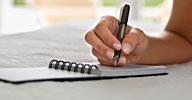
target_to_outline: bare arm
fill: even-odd
[[[173,8],[170,19],[164,32],[162,37],[154,38],[155,37],[150,37],[149,48],[147,51],[148,52],[147,54],[149,55],[146,55],[141,63],[158,64],[178,63],[182,62],[191,61],[192,59],[192,11],[192,1],[190,0],[174,0]]]
[[[131,63],[134,64],[134,63],[139,64],[167,64],[180,63],[190,61],[192,61],[192,5],[192,0],[174,0],[173,8],[171,16],[169,21],[161,37],[153,37],[145,35],[145,33],[141,30],[128,25],[126,29],[127,29],[126,35],[121,44],[116,38],[115,35],[117,35],[118,25],[118,20],[115,18],[111,16],[107,16],[103,17],[100,21],[96,26],[96,27],[91,30],[89,30],[85,36],[85,40],[92,46],[92,53],[97,59],[101,64],[108,65],[113,65],[113,60],[114,50],[119,50],[121,49],[123,51],[121,55],[120,62],[119,60],[118,66]]]
[[[168,31],[164,31],[165,36],[161,37],[149,37],[149,46],[146,52],[142,58],[139,63],[144,64],[167,64],[180,63],[190,61],[192,60],[192,45],[182,37],[178,35],[175,33]]]
[[[172,32],[176,33],[176,34],[181,36],[186,40],[192,44],[192,8],[191,4],[192,6],[192,1],[190,0],[174,0],[173,7],[170,19],[167,25],[166,30]]]

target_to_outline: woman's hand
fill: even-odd
[[[95,28],[88,31],[85,36],[85,40],[92,46],[92,52],[93,54],[101,64],[106,65],[113,65],[114,63],[113,57],[114,55],[114,51],[117,50],[122,50],[121,57],[117,65],[117,66],[121,66],[125,64],[134,63],[140,63],[142,60],[144,55],[147,54],[147,49],[149,46],[149,38],[145,35],[143,31],[137,28],[136,28],[129,26],[126,27],[126,31],[125,36],[121,44],[116,37],[118,32],[119,24],[117,19],[111,16],[104,16],[106,17],[102,17],[102,18]]]

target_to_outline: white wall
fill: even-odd
[[[2,19],[3,7],[3,0],[0,0],[0,34],[2,31]]]
[[[19,33],[24,32],[35,30],[40,28],[40,25],[35,14],[35,13],[31,7],[25,6],[22,7],[22,6],[17,7],[13,6],[13,0],[0,0],[0,31],[0,35],[11,34]]]
[[[4,21],[5,15],[4,17],[5,10],[9,9],[12,5],[12,1],[14,0],[0,0],[0,36],[2,34],[4,25]]]

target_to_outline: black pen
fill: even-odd
[[[119,28],[117,38],[121,43],[124,37],[125,31],[127,24],[129,15],[130,7],[128,4],[125,4],[121,9],[119,23]],[[118,50],[115,50],[114,57],[113,56],[114,62],[114,66],[116,66],[120,58],[121,52],[121,50],[117,51]]]

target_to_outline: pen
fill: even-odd
[[[130,6],[127,4],[125,4],[121,9],[119,23],[119,28],[117,36],[117,38],[121,43],[124,37],[125,31],[127,25],[129,14]],[[114,57],[113,56],[114,62],[114,66],[116,66],[120,58],[121,52],[121,50],[117,51],[118,50],[115,50]]]

